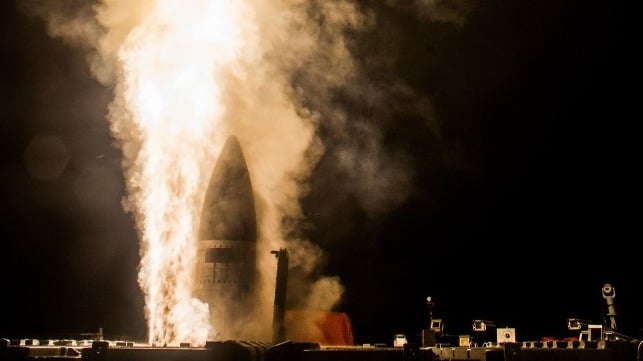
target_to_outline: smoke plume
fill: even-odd
[[[352,196],[368,214],[377,215],[404,202],[413,189],[413,174],[406,154],[384,148],[387,131],[399,126],[392,121],[401,115],[419,117],[427,128],[435,128],[430,101],[416,96],[406,82],[393,76],[371,72],[381,61],[361,58],[357,42],[378,25],[375,13],[355,1],[250,0],[240,1],[104,0],[89,4],[85,1],[27,1],[22,4],[31,13],[46,18],[50,35],[87,50],[88,65],[97,79],[114,93],[107,115],[115,145],[120,149],[127,194],[122,204],[135,218],[141,249],[139,282],[144,295],[150,343],[167,344],[188,340],[199,345],[207,334],[207,307],[191,296],[198,216],[210,173],[227,135],[236,135],[243,148],[255,192],[259,230],[258,251],[263,278],[261,291],[264,309],[259,322],[269,325],[274,284],[274,260],[269,250],[288,247],[293,278],[289,285],[289,304],[294,307],[330,310],[340,303],[344,288],[337,276],[324,276],[323,266],[328,254],[306,236],[307,220],[300,203],[310,189],[310,176],[315,170],[328,180],[338,175],[347,182],[338,184],[324,206],[327,210],[339,204],[335,197]],[[433,20],[461,24],[469,7],[465,0],[415,2],[420,16]],[[269,327],[259,331],[241,330],[243,337],[268,338]]]

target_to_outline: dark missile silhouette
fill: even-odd
[[[211,176],[204,200],[199,229],[197,276],[197,296],[209,305],[211,329],[209,340],[240,338],[244,336],[241,330],[253,311],[256,276],[256,251],[257,231],[256,216],[253,191],[247,165],[238,139],[234,136],[230,136],[222,149]]]

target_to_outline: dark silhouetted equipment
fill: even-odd
[[[237,138],[231,135],[227,140],[214,167],[205,196],[200,220],[197,273],[197,287],[196,296],[209,305],[212,330],[208,340],[245,338],[239,331],[243,323],[252,322],[253,312],[255,306],[256,252],[257,229],[254,197],[249,173],[241,147]]]
[[[475,346],[481,346],[490,342],[496,341],[497,336],[495,323],[491,321],[477,319],[472,322],[472,328],[473,332],[472,341]]]
[[[285,314],[287,289],[288,267],[289,263],[287,250],[282,248],[277,251],[270,252],[275,255],[277,259],[277,266],[275,291],[273,315],[273,343],[277,344],[286,340],[286,331],[284,322]]]
[[[615,292],[615,288],[610,284],[608,283],[603,286],[602,291],[602,297],[606,300],[608,313],[606,315],[609,319],[609,326],[613,331],[617,331],[616,320],[616,313],[614,305]]]

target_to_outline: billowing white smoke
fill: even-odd
[[[264,0],[103,0],[89,5],[84,1],[23,2],[23,6],[47,18],[50,34],[89,48],[88,62],[96,78],[114,91],[108,117],[112,134],[121,150],[128,195],[123,204],[134,215],[139,236],[141,255],[139,282],[144,294],[150,344],[174,344],[185,341],[203,345],[209,331],[207,306],[192,297],[196,234],[202,199],[212,167],[227,136],[233,133],[241,141],[257,200],[260,266],[265,270],[262,291],[266,306],[261,320],[267,327],[255,337],[269,338],[274,266],[269,250],[285,246],[290,248],[291,264],[312,275],[323,251],[302,237],[289,239],[304,217],[299,201],[306,193],[307,178],[325,150],[317,133],[320,122],[332,122],[328,129],[344,132],[351,121],[344,109],[337,109],[332,96],[337,89],[354,87],[354,92],[384,93],[364,78],[350,50],[347,34],[357,32],[375,24],[373,15],[362,12],[355,1]],[[388,158],[379,150],[379,132],[364,124],[365,147],[353,148],[347,143],[342,152],[346,168],[356,168],[361,176],[355,178],[362,186],[354,188],[366,207],[377,209],[405,198],[402,190],[392,199],[382,191],[392,183],[410,183],[404,164],[387,165]],[[315,276],[305,294],[288,294],[304,304],[314,299],[316,309],[330,309],[339,302],[343,291],[339,278]],[[422,10],[442,9],[436,1],[417,1]],[[433,17],[458,22],[456,14]]]

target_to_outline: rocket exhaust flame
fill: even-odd
[[[118,97],[114,107],[122,106],[117,115],[112,108],[112,125],[124,144],[135,144],[137,148],[126,171],[129,205],[134,213],[140,230],[141,252],[139,283],[144,291],[150,343],[155,345],[176,344],[186,341],[196,345],[204,344],[210,328],[208,306],[192,296],[196,250],[196,227],[198,223],[204,165],[211,162],[217,137],[217,127],[225,110],[221,100],[221,84],[217,78],[227,65],[234,62],[243,43],[239,26],[243,9],[237,2],[215,1],[151,1],[136,25],[131,28],[117,54],[123,74],[116,86]],[[118,20],[109,17],[108,7],[111,2],[105,1],[98,17],[106,23]],[[132,140],[121,129],[133,129]]]

